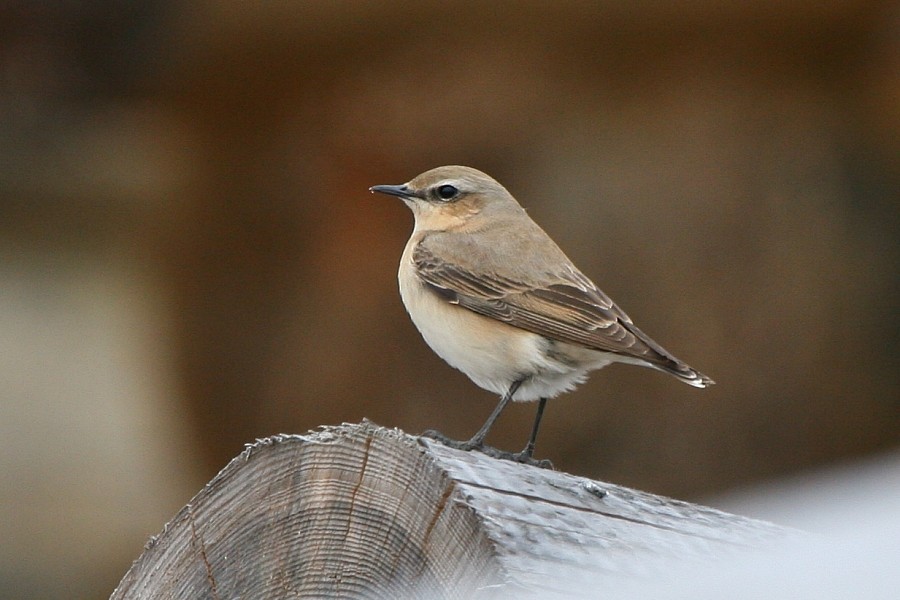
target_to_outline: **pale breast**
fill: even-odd
[[[404,251],[398,275],[401,297],[413,322],[431,349],[453,367],[459,369],[482,388],[502,395],[512,382],[523,377],[529,378],[516,395],[516,400],[534,400],[540,397],[552,397],[581,381],[588,369],[568,363],[561,362],[547,352],[547,341],[540,336],[477,314],[448,302],[426,287],[417,276],[411,258],[413,242]]]

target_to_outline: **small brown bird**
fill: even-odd
[[[531,218],[508,191],[490,176],[466,166],[443,166],[427,171],[403,185],[375,185],[369,191],[400,197],[414,213],[415,227],[401,258],[399,273],[400,294],[410,317],[430,347],[449,364],[465,373],[479,387],[502,395],[501,400],[479,431],[466,443],[442,441],[463,449],[480,449],[491,426],[510,401],[540,401],[531,434],[524,450],[511,458],[531,463],[536,438],[547,399],[569,390],[585,380],[589,372],[615,362],[646,366],[668,373],[686,383],[703,388],[714,382],[672,355],[634,325],[626,313],[574,266],[567,256]]]

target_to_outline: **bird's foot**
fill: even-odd
[[[436,430],[427,430],[422,433],[420,437],[432,439],[440,443],[445,446],[456,449],[465,451],[478,450],[482,450],[486,447],[481,443],[473,440],[461,441],[452,439]]]
[[[428,430],[422,433],[420,437],[431,439],[436,441],[445,446],[459,450],[468,451],[474,450],[480,452],[493,458],[510,461],[553,470],[554,467],[551,461],[544,459],[542,460],[534,459],[529,452],[524,451],[516,453],[505,451],[489,446],[485,445],[477,440],[470,440],[464,441],[454,440],[435,430]]]
[[[504,453],[508,455],[505,459],[540,468],[555,470],[553,463],[547,459],[535,459],[530,452],[523,451],[516,453]]]

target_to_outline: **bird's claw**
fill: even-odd
[[[434,440],[450,448],[465,451],[478,451],[493,458],[510,461],[537,467],[539,468],[554,469],[552,462],[545,459],[538,460],[533,458],[530,453],[524,451],[516,453],[504,451],[498,449],[484,444],[476,440],[470,440],[464,441],[454,440],[443,434],[435,430],[425,430],[420,437]]]

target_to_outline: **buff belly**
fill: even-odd
[[[525,379],[513,399],[517,401],[529,401],[553,397],[574,387],[585,379],[589,371],[600,368],[612,362],[611,357],[599,352],[550,340],[538,335],[483,316],[448,302],[424,286],[412,271],[401,268],[399,279],[401,296],[410,317],[431,349],[450,365],[466,374],[478,386],[498,394],[504,394],[514,380]]]

